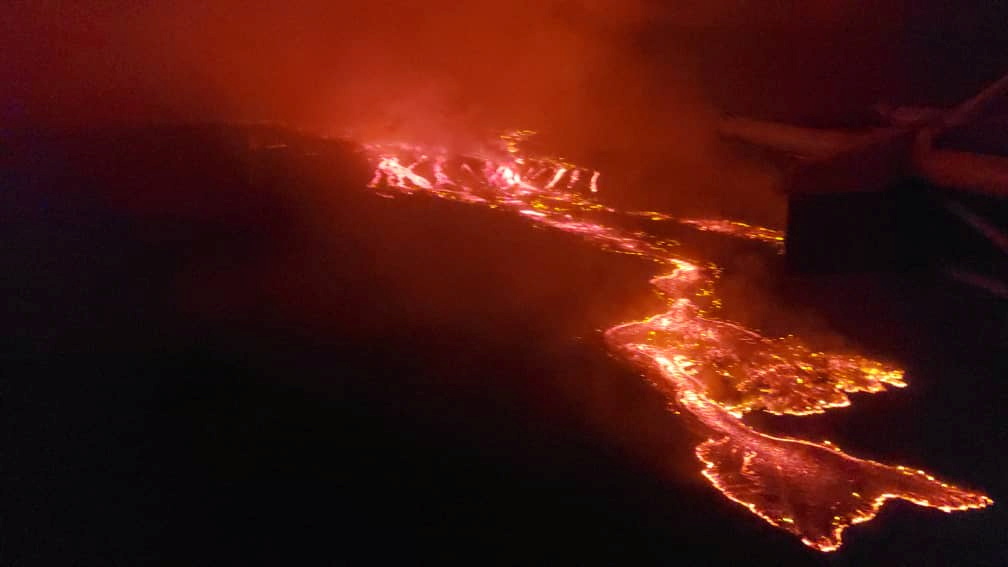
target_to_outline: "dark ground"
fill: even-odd
[[[0,565],[55,565],[312,563],[482,563],[677,564],[1002,565],[1008,562],[1004,348],[1008,327],[1004,303],[921,273],[814,276],[781,275],[779,257],[708,236],[691,244],[725,265],[725,303],[757,297],[739,316],[760,327],[830,327],[867,350],[905,365],[910,389],[856,399],[853,407],[819,418],[766,422],[768,428],[832,439],[853,454],[918,466],[954,482],[986,490],[998,503],[988,510],[951,516],[901,503],[889,504],[877,520],[849,530],[845,547],[834,555],[819,555],[720,496],[700,478],[692,449],[697,440],[634,373],[606,355],[597,329],[657,310],[645,283],[655,266],[593,249],[571,236],[542,231],[506,214],[422,198],[383,200],[361,189],[368,174],[348,145],[315,144],[313,158],[289,148],[245,154],[245,135],[221,128],[163,128],[138,131],[6,133],[0,211],[0,280],[5,298],[0,401],[6,421],[1,462],[3,502]]]

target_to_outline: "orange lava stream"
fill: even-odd
[[[723,219],[687,219],[677,218],[664,213],[652,211],[633,211],[625,214],[644,217],[654,221],[675,221],[681,224],[691,226],[702,231],[720,233],[739,238],[759,241],[776,246],[782,253],[785,239],[784,231],[753,225],[739,221]]]
[[[720,233],[742,238],[759,241],[780,246],[784,243],[785,237],[782,231],[751,225],[743,222],[720,219],[679,219],[680,223],[693,226],[700,230]]]
[[[604,249],[641,256],[663,265],[668,271],[650,282],[668,301],[668,311],[643,320],[615,326],[603,334],[608,347],[643,371],[644,375],[709,435],[696,449],[705,476],[717,490],[774,526],[795,534],[805,544],[820,551],[838,550],[846,527],[872,519],[888,499],[900,499],[947,512],[982,508],[994,502],[986,496],[941,482],[923,471],[854,458],[827,441],[820,443],[763,434],[743,422],[744,414],[756,410],[775,414],[808,415],[851,404],[848,394],[906,387],[902,371],[860,356],[816,352],[797,337],[767,338],[740,325],[706,316],[699,303],[711,299],[718,270],[674,255],[675,242],[602,224],[593,219],[601,214],[646,216],[656,220],[675,220],[687,226],[781,246],[784,237],[780,232],[735,221],[716,219],[680,219],[656,212],[618,212],[585,196],[599,192],[600,173],[555,159],[519,156],[520,142],[529,132],[504,135],[500,155],[448,156],[445,152],[405,145],[368,145],[376,171],[369,185],[383,197],[424,192],[441,198],[513,211],[535,223],[580,236]]]

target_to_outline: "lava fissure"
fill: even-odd
[[[675,221],[689,227],[782,246],[782,232],[724,219],[680,219],[658,212],[620,212],[594,201],[589,195],[599,192],[600,173],[555,159],[520,156],[520,143],[528,131],[503,136],[502,157],[452,156],[413,146],[368,145],[376,170],[369,186],[385,197],[422,191],[447,199],[512,211],[537,224],[577,235],[602,248],[654,260],[670,270],[650,282],[668,301],[668,310],[644,320],[617,325],[603,333],[607,346],[650,376],[677,407],[693,416],[709,438],[695,448],[703,467],[702,473],[717,490],[772,525],[797,535],[803,543],[822,552],[837,550],[846,527],[872,519],[888,499],[899,499],[948,512],[986,507],[994,502],[989,497],[941,482],[925,472],[852,457],[828,442],[818,443],[763,434],[742,421],[748,411],[796,415],[812,414],[851,404],[848,394],[906,387],[902,371],[861,356],[817,352],[795,336],[771,339],[737,324],[710,317],[699,307],[699,297],[710,297],[718,272],[674,254],[675,242],[594,222],[590,216],[601,212]]]

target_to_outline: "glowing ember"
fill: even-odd
[[[716,302],[711,293],[718,272],[673,254],[674,242],[593,222],[588,216],[601,212],[676,221],[695,228],[781,246],[784,236],[778,231],[725,219],[679,219],[657,212],[620,213],[583,196],[598,191],[599,171],[594,171],[585,185],[580,168],[555,160],[518,156],[521,141],[532,133],[525,131],[503,136],[505,157],[436,155],[412,146],[369,146],[376,170],[370,186],[384,196],[421,190],[441,198],[511,210],[536,223],[583,236],[588,241],[609,250],[646,257],[672,270],[650,281],[668,299],[669,310],[645,320],[618,325],[604,332],[608,347],[640,368],[647,377],[710,436],[695,451],[705,468],[701,473],[724,495],[775,526],[797,535],[804,544],[821,551],[837,550],[846,527],[872,519],[888,499],[899,499],[948,512],[985,507],[993,503],[989,497],[946,484],[921,471],[851,457],[827,441],[820,444],[763,434],[744,423],[743,416],[754,409],[775,414],[807,415],[850,404],[849,392],[879,392],[888,387],[904,388],[903,372],[859,356],[815,352],[796,337],[768,338],[739,325],[704,315],[698,297]],[[564,190],[556,189],[566,176]]]

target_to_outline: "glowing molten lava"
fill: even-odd
[[[377,169],[369,186],[385,197],[422,191],[446,199],[511,210],[538,224],[581,235],[588,241],[609,250],[641,256],[662,264],[668,272],[650,281],[668,300],[668,310],[645,320],[618,325],[605,332],[607,346],[642,370],[647,377],[709,435],[695,450],[705,467],[702,474],[723,494],[771,524],[799,536],[804,544],[821,551],[837,550],[846,527],[873,519],[886,500],[896,498],[947,512],[985,507],[993,503],[989,497],[946,484],[921,471],[853,458],[826,441],[821,444],[763,434],[744,423],[743,416],[754,409],[775,414],[807,415],[850,404],[848,393],[881,391],[888,387],[904,388],[903,372],[859,356],[814,352],[797,337],[767,338],[742,326],[705,315],[699,301],[714,301],[711,291],[718,272],[672,253],[676,243],[602,224],[596,219],[600,216],[632,215],[679,222],[698,229],[781,245],[784,237],[780,232],[729,220],[678,219],[655,211],[620,213],[585,196],[599,191],[600,173],[557,160],[519,156],[519,143],[527,132],[502,137],[505,146],[499,156],[452,156],[413,146],[368,146]]]

